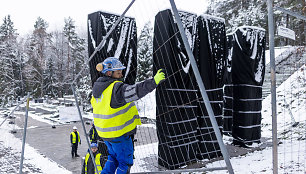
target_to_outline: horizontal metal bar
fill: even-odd
[[[135,174],[144,174],[159,173],[163,173],[161,174],[168,173],[175,173],[190,172],[202,172],[209,171],[224,170],[228,170],[227,167],[217,167],[215,168],[209,168],[193,169],[182,169],[174,170],[160,171],[144,172],[132,173]]]
[[[301,19],[306,21],[306,16],[301,15],[297,13],[293,12],[290,11],[280,7],[274,7],[274,10],[278,10],[283,12],[284,13],[294,16],[297,18]]]

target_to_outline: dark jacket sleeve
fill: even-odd
[[[90,140],[92,140],[93,128],[92,126],[91,128],[88,135]]]
[[[122,83],[116,83],[114,86],[114,87],[111,100],[111,107],[113,108],[117,108],[123,106],[127,103],[132,102],[138,100],[154,90],[157,86],[153,78],[152,78],[133,85],[130,85]]]
[[[72,134],[70,134],[70,141],[72,144]]]
[[[95,139],[95,141],[98,141],[100,138],[96,129],[95,127],[94,129],[95,133],[95,137],[94,135]]]

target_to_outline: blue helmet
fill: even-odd
[[[109,57],[102,62],[103,68],[101,72],[104,73],[108,72],[106,71],[111,71],[122,70],[126,68],[124,65],[123,67],[123,65],[118,58],[113,57]]]
[[[91,143],[90,147],[92,148],[95,147],[97,148],[98,147],[97,143]]]

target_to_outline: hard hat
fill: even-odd
[[[126,68],[124,65],[123,67],[123,65],[118,58],[113,57],[109,57],[107,58],[101,63],[97,64],[96,68],[98,72],[106,73],[107,71],[111,71],[122,70]]]
[[[75,127],[74,125],[73,129],[77,129],[76,125]]]
[[[97,148],[98,147],[97,143],[91,143],[90,147],[92,148],[95,147]]]

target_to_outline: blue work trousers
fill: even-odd
[[[107,144],[108,152],[109,152],[108,159],[101,173],[102,174],[114,174],[115,172],[118,174],[126,174],[130,173],[130,169],[133,164],[133,150],[134,152],[132,140],[130,136],[122,136],[110,141],[105,141],[106,146]]]

